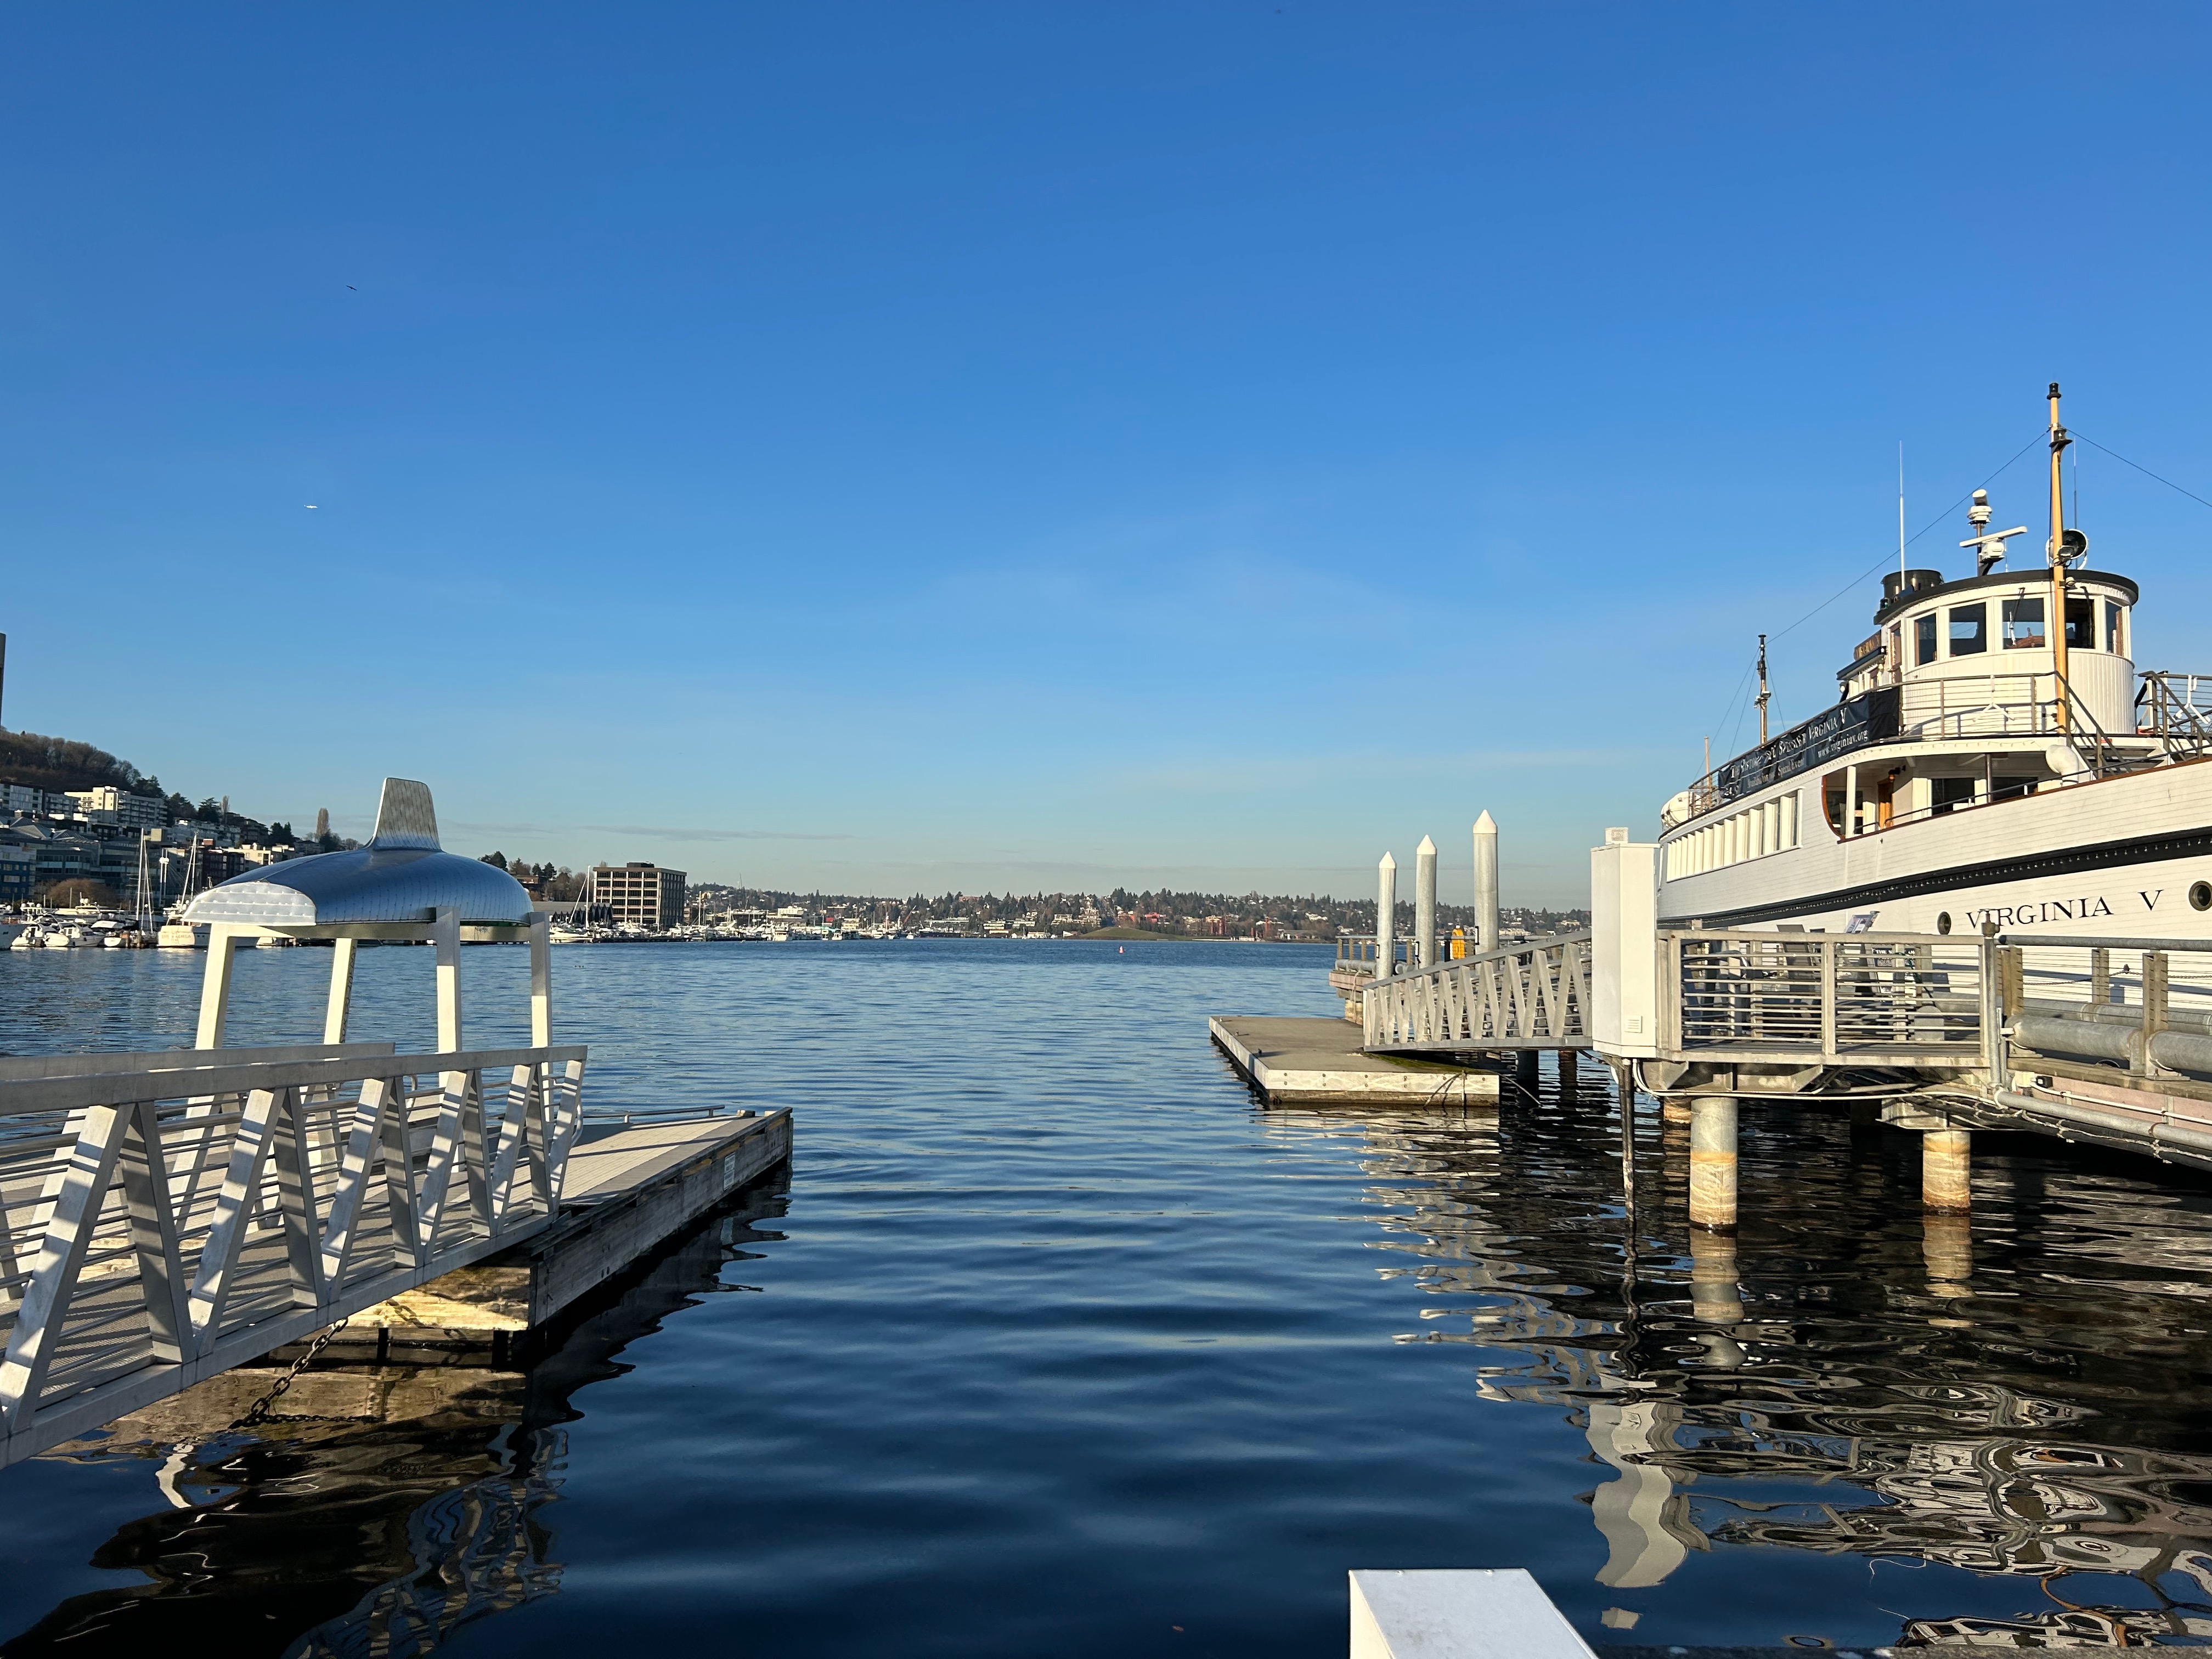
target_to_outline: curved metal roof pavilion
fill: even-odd
[[[441,909],[451,909],[462,926],[528,924],[532,913],[530,896],[504,869],[440,850],[430,790],[419,781],[387,777],[383,787],[374,836],[366,847],[264,866],[227,880],[192,900],[184,921],[268,928],[294,933],[364,925],[431,923]]]
[[[499,867],[441,850],[430,790],[420,781],[385,779],[374,833],[368,846],[258,867],[228,880],[192,899],[181,920],[209,926],[209,959],[203,983],[197,1048],[223,1046],[235,948],[266,938],[331,940],[336,944],[324,1036],[326,1045],[346,1041],[356,948],[362,940],[435,944],[438,1049],[458,1052],[462,1043],[459,947],[465,942],[528,941],[531,948],[531,1014],[533,1044],[550,1043],[550,985],[548,929],[520,884]]]

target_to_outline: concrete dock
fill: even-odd
[[[1499,1073],[1444,1062],[1369,1054],[1361,1050],[1361,1029],[1339,1018],[1216,1016],[1208,1022],[1212,1038],[1268,1105],[1342,1103],[1496,1107],[1500,1091]]]

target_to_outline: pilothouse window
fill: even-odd
[[[1937,616],[1932,612],[1915,619],[1915,665],[1924,665],[1936,660],[1937,654]]]
[[[2123,620],[2125,606],[2108,600],[2105,606],[2105,650],[2118,655],[2124,655],[2123,631]]]
[[[1986,605],[1978,605],[1954,607],[1949,611],[1949,655],[1954,657],[1985,652],[1987,648],[1986,631]]]
[[[2043,648],[2046,644],[2044,601],[2039,598],[2024,598],[2002,600],[2003,641],[2006,648]]]
[[[2094,649],[2096,645],[2095,603],[2091,599],[2069,597],[2065,600],[2066,643],[2069,648]]]

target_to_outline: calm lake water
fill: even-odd
[[[283,1419],[161,1454],[35,1461],[0,1474],[0,1625],[8,1653],[132,1654],[216,1645],[237,1654],[744,1652],[754,1656],[1340,1656],[1349,1566],[1526,1565],[1595,1643],[1959,1640],[2212,1640],[2212,1195],[2197,1178],[2113,1156],[2046,1157],[2049,1143],[1979,1138],[1972,1229],[1923,1225],[1913,1142],[1801,1113],[1745,1113],[1743,1230],[1731,1253],[1687,1251],[1683,1145],[1643,1107],[1633,1221],[1624,1212],[1618,1109],[1593,1072],[1489,1114],[1261,1110],[1206,1041],[1208,1012],[1334,1013],[1323,951],[1297,947],[953,942],[574,947],[556,952],[558,1037],[592,1045],[586,1097],[596,1112],[707,1104],[796,1110],[794,1167],[684,1239],[529,1372],[468,1364],[374,1376],[384,1419]],[[32,1053],[188,1042],[201,958],[178,952],[0,953],[0,1049]],[[313,1038],[323,955],[270,950],[242,958],[234,1042]],[[429,953],[366,951],[356,1034],[428,1045]],[[465,952],[470,1042],[521,1042],[524,953]]]

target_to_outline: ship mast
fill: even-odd
[[[2071,440],[2060,421],[2060,386],[2054,381],[2049,385],[2050,458],[2050,537],[2047,549],[2051,575],[2050,620],[2047,623],[2053,651],[2057,730],[2063,735],[2070,732],[2070,700],[2068,689],[2068,652],[2065,617],[2067,557],[2063,510],[2062,456]]]
[[[1759,635],[1759,653],[1757,669],[1759,690],[1756,701],[1759,716],[1759,743],[1763,748],[1768,741],[1768,707],[1771,696],[1768,681],[1766,651],[1766,635],[1762,634]]]

